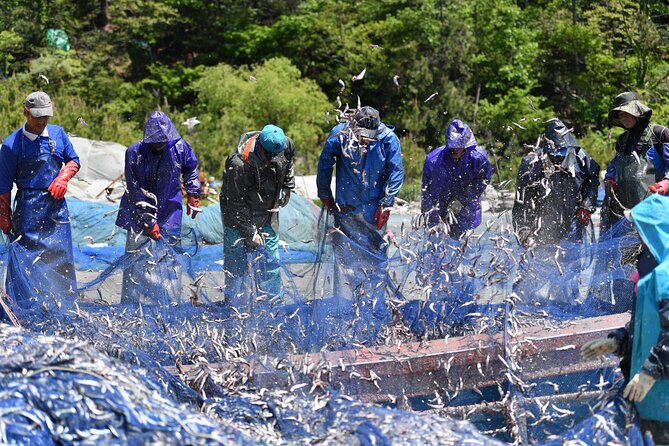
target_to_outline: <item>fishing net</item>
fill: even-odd
[[[293,444],[299,442],[370,444],[555,444],[563,438],[582,444],[644,444],[633,407],[620,397],[622,379],[615,359],[585,362],[578,357],[581,345],[625,324],[631,306],[633,254],[639,242],[626,220],[596,238],[592,227],[582,243],[522,247],[505,213],[486,215],[483,226],[454,240],[445,225],[427,229],[420,217],[407,217],[381,235],[358,216],[345,213],[307,215],[309,231],[282,226],[279,236],[293,241],[282,246],[279,261],[262,246],[247,255],[244,275],[234,280],[224,266],[223,249],[214,232],[196,224],[154,242],[140,235],[114,232],[109,209],[80,204],[84,212],[71,207],[79,289],[63,289],[56,272],[16,242],[7,242],[0,253],[3,272],[11,260],[24,271],[21,287],[35,291],[28,302],[15,303],[9,283],[3,298],[5,320],[23,329],[2,326],[0,441],[20,444],[29,428],[38,432],[43,443],[101,441],[135,442],[160,441],[177,444]]]

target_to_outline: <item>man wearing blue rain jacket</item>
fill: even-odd
[[[187,194],[186,213],[194,218],[200,212],[199,201],[201,187],[198,170],[198,161],[191,147],[180,135],[167,115],[160,111],[154,111],[148,119],[145,126],[143,139],[126,150],[125,161],[125,176],[127,190],[122,197],[116,223],[120,227],[128,230],[126,252],[132,251],[147,241],[146,237],[157,241],[164,235],[170,245],[180,245],[182,218],[182,181]],[[148,283],[147,266],[135,264],[124,271],[122,302],[136,303],[144,293],[140,288]],[[177,269],[174,285],[177,294],[180,281],[180,270]]]
[[[426,215],[428,227],[432,227],[443,221],[449,225],[449,233],[454,238],[458,238],[464,231],[476,228],[481,222],[481,204],[480,197],[490,182],[492,170],[487,154],[483,147],[479,146],[469,126],[465,123],[457,119],[451,122],[446,133],[446,144],[434,150],[427,155],[423,170],[421,212]]]
[[[319,159],[317,177],[318,196],[329,212],[336,211],[347,214],[361,215],[370,226],[380,231],[385,227],[390,215],[390,209],[404,181],[401,147],[393,126],[388,126],[380,121],[379,112],[372,107],[364,106],[355,111],[351,120],[334,127],[326,141]],[[331,184],[333,169],[336,164],[336,195],[332,195]]]
[[[625,374],[626,368],[622,363],[631,364],[629,376],[632,376],[622,395],[635,403],[640,416],[643,430],[650,429],[657,444],[669,444],[669,197],[653,195],[640,203],[631,210],[632,219],[644,246],[644,250],[652,254],[650,260],[645,260],[643,254],[639,257],[637,267],[640,277],[631,322],[624,328],[610,334],[608,338],[592,341],[581,348],[584,359],[589,360],[608,353],[616,353],[624,358],[620,365]]]
[[[79,159],[65,131],[58,126],[47,123],[53,114],[52,101],[46,93],[39,91],[28,95],[24,103],[24,114],[27,122],[7,138],[0,149],[0,228],[6,234],[11,234],[22,247],[58,274],[63,282],[53,275],[50,280],[52,288],[61,289],[63,293],[72,293],[77,289],[73,260],[72,242],[68,208],[64,198],[69,181],[80,168]],[[26,267],[32,266],[19,264],[14,256],[10,256],[7,277],[7,290],[19,306],[28,306],[29,300],[35,299],[41,290],[35,291],[28,282],[32,279],[26,276]],[[10,196],[14,182],[18,190],[15,199],[15,208],[12,215]],[[38,284],[31,284],[36,288],[43,288]]]

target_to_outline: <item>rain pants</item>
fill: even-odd
[[[127,190],[122,197],[116,223],[120,227],[128,230],[126,252],[131,252],[139,247],[148,246],[150,242],[143,232],[156,224],[160,226],[162,235],[168,245],[178,250],[180,245],[182,214],[182,180],[188,195],[199,197],[201,186],[197,167],[198,161],[190,145],[182,139],[170,119],[162,112],[154,112],[147,120],[143,139],[126,150],[125,161],[125,174]],[[164,279],[158,282],[152,273],[153,269],[143,262],[139,261],[132,264],[124,270],[122,303],[131,303],[146,302],[142,295],[150,300],[157,294],[150,287],[166,287],[174,289],[177,295],[171,295],[169,301],[179,301],[181,274],[181,265],[178,261],[173,261],[174,276],[173,280]],[[154,143],[165,143],[164,149],[157,153],[152,151],[149,145]],[[168,261],[169,257],[161,257],[162,261]]]
[[[545,151],[532,152],[523,158],[518,173],[516,184],[516,197],[512,212],[514,228],[519,235],[527,233],[539,244],[557,244],[564,240],[572,242],[582,241],[585,227],[574,217],[578,208],[583,208],[593,213],[596,207],[600,167],[585,150],[579,147],[569,147],[567,154],[559,166],[554,166]]]
[[[650,273],[641,278],[638,284],[638,291],[634,313],[634,322],[632,342],[631,377],[641,370],[657,379],[657,380],[644,399],[635,404],[642,419],[664,422],[669,422],[669,197],[653,195],[632,208],[632,218],[640,236],[658,263]]]
[[[334,127],[325,143],[319,159],[317,177],[318,196],[321,200],[334,198],[339,207],[355,214],[362,212],[365,219],[370,225],[374,224],[374,216],[379,206],[391,207],[404,181],[404,175],[400,142],[394,131],[394,127],[381,123],[377,132],[375,140],[364,149],[356,141],[349,144],[348,137],[349,123],[343,123]],[[336,164],[336,194],[333,198],[331,187],[332,172]]]
[[[613,179],[619,184],[616,190],[607,189],[602,209],[602,233],[612,227],[623,215],[623,210],[632,208],[650,194],[647,187],[665,178],[669,178],[669,131],[666,127],[649,122],[650,115],[642,118],[635,128],[625,132],[618,137],[616,144],[616,154],[607,169],[605,179]]]
[[[0,193],[11,192],[13,183],[17,186],[12,223],[12,233],[18,244],[35,257],[28,262],[18,261],[19,256],[9,256],[6,284],[8,292],[18,306],[30,306],[29,300],[36,298],[42,286],[40,280],[45,281],[44,288],[54,289],[55,281],[62,293],[75,293],[76,285],[69,214],[65,199],[55,200],[47,190],[49,186],[59,173],[62,166],[72,160],[79,164],[79,159],[65,131],[59,126],[48,124],[44,133],[32,141],[23,133],[23,128],[16,130],[4,141],[0,150]],[[25,273],[30,271],[36,260],[39,260],[58,275],[50,277],[30,277]]]
[[[293,160],[295,150],[293,141],[287,137],[284,150],[270,158],[258,148],[256,141],[260,132],[254,131],[242,135],[237,150],[229,156],[226,162],[226,171],[220,196],[221,211],[224,228],[224,255],[225,269],[233,275],[226,286],[226,296],[230,299],[236,299],[240,294],[245,294],[240,288],[250,263],[250,257],[257,258],[259,254],[264,254],[260,260],[260,265],[254,266],[252,270],[258,277],[253,278],[262,290],[271,294],[280,294],[282,290],[278,248],[279,208],[287,203],[291,192],[295,186]],[[264,246],[250,249],[245,240],[251,240],[257,230],[263,236]],[[232,300],[234,306],[237,301]]]
[[[481,222],[481,202],[480,197],[491,180],[492,168],[486,152],[483,147],[479,146],[471,130],[467,124],[458,120],[454,120],[447,131],[446,144],[434,150],[427,155],[423,169],[421,210],[427,219],[428,226],[435,226],[442,220],[450,223],[446,212],[452,208],[452,203],[457,201],[458,205],[454,212],[455,222],[451,224],[450,235],[457,238],[464,231],[476,228]],[[451,149],[466,147],[466,151],[458,161],[452,157]]]

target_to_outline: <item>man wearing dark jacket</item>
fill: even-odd
[[[651,123],[652,110],[638,100],[637,94],[631,92],[624,92],[615,97],[613,106],[608,115],[609,123],[626,129],[616,140],[616,154],[607,167],[604,183],[605,183],[606,194],[602,209],[602,219],[601,230],[602,234],[622,218],[624,209],[630,209],[640,202],[651,193],[666,194],[669,190],[669,128]]]
[[[270,258],[266,265],[259,283],[263,291],[275,294],[281,293],[281,282],[278,247],[278,209],[286,205],[295,186],[293,166],[294,144],[292,140],[284,135],[283,129],[269,123],[261,130],[242,134],[237,150],[228,157],[223,185],[220,195],[221,210],[224,227],[224,260],[226,270],[232,277],[225,289],[229,297],[238,291],[238,286],[248,267],[247,255],[263,244]]]
[[[537,151],[532,151],[523,158],[518,174],[516,185],[516,198],[512,212],[514,227],[523,245],[529,246],[535,243],[542,245],[559,243],[564,240],[575,242],[581,241],[586,227],[590,222],[591,214],[595,211],[600,167],[578,143],[572,132],[558,118],[548,120]]]

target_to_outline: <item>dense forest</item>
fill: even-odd
[[[235,148],[241,133],[271,123],[279,124],[297,144],[299,174],[315,174],[318,156],[328,130],[335,124],[337,106],[364,104],[379,108],[383,122],[394,126],[402,142],[407,180],[401,196],[415,200],[419,191],[422,166],[426,152],[444,143],[444,132],[451,119],[460,118],[471,124],[496,166],[495,182],[514,178],[520,157],[535,143],[545,120],[556,115],[573,127],[581,144],[603,165],[611,159],[617,129],[609,129],[605,116],[615,94],[633,89],[654,109],[654,122],[669,125],[669,4],[664,0],[383,0],[3,0],[0,4],[0,132],[3,138],[23,123],[21,104],[28,92],[39,88],[51,94],[56,109],[53,121],[74,135],[129,144],[141,139],[144,121],[154,108],[167,112],[199,156],[202,169],[220,178],[225,158]],[[190,130],[182,122],[195,115],[201,123]],[[353,78],[365,70],[363,78],[353,82]]]

